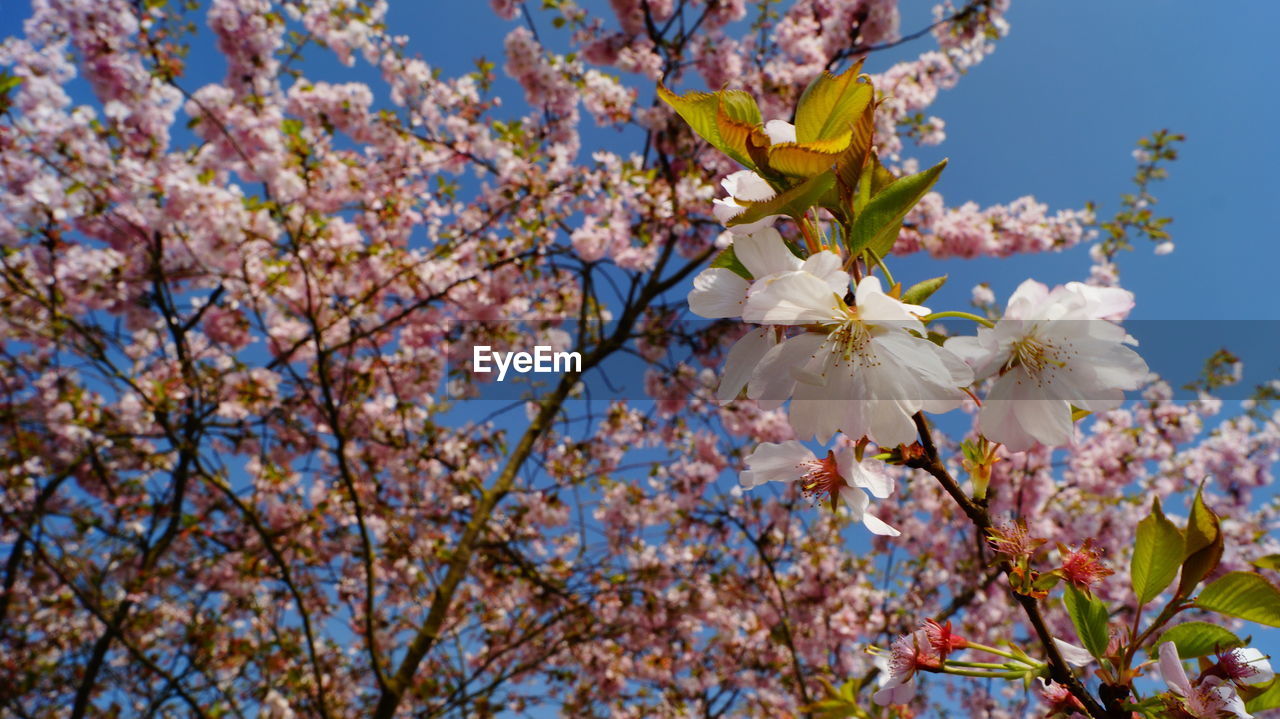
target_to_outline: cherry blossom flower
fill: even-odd
[[[1099,552],[1093,545],[1093,539],[1085,539],[1084,545],[1072,550],[1059,544],[1059,550],[1063,557],[1061,566],[1059,570],[1065,580],[1084,592],[1089,592],[1091,587],[1106,577],[1111,575],[1115,572],[1103,563]]]
[[[980,328],[976,337],[958,337],[947,340],[945,347],[964,358],[979,379],[996,377],[978,416],[982,433],[992,441],[1003,443],[1011,452],[1025,451],[1035,445],[1058,446],[1070,443],[1073,437],[1072,406],[1098,413],[1122,405],[1125,390],[1137,389],[1146,379],[1149,370],[1141,357],[1126,344],[1130,339],[1121,327],[1103,319],[1126,312],[1131,304],[1124,291],[1090,287],[1077,283],[1049,291],[1041,284],[1030,280],[1023,283],[1009,300],[1006,315],[992,328]]]
[[[918,316],[929,313],[926,307],[906,304],[884,293],[877,277],[866,277],[858,284],[853,308],[822,278],[803,270],[768,277],[751,288],[743,315],[747,321],[783,325],[804,325],[818,328],[785,340],[765,354],[748,387],[748,396],[758,400],[765,409],[779,406],[791,396],[790,421],[800,438],[815,437],[824,443],[839,430],[852,437],[869,437],[884,447],[912,443],[917,432],[911,416],[920,411],[946,412],[959,406],[965,394],[959,389],[972,380],[972,372],[953,354],[909,330],[922,334],[925,329]]]
[[[830,251],[818,252],[803,261],[793,254],[775,229],[766,227],[751,233],[736,236],[732,245],[735,255],[755,280],[778,274],[801,270],[820,276],[837,292],[848,286],[848,276],[841,269],[839,257]],[[693,288],[687,297],[691,312],[705,318],[734,318],[742,315],[752,281],[744,278],[728,268],[713,267],[702,271],[693,279]]]
[[[968,645],[968,641],[962,637],[952,632],[951,622],[940,623],[932,619],[926,619],[923,627],[931,645],[940,656],[944,658],[953,651],[964,648]]]
[[[1158,671],[1168,686],[1171,693],[1166,696],[1167,708],[1176,716],[1197,719],[1217,719],[1225,715],[1233,715],[1241,719],[1253,719],[1245,707],[1244,703],[1231,684],[1214,675],[1206,675],[1194,684],[1190,681],[1180,660],[1176,646],[1171,641],[1160,645]]]
[[[1049,715],[1064,715],[1071,716],[1077,714],[1083,717],[1085,708],[1066,686],[1040,678],[1041,696],[1049,706]]]
[[[1218,663],[1205,674],[1217,676],[1238,686],[1263,685],[1271,681],[1275,676],[1267,655],[1251,647],[1231,649],[1219,657]]]
[[[885,660],[879,656],[877,664],[881,667],[879,690],[872,696],[875,703],[882,706],[908,703],[915,694],[914,677],[918,669],[940,669],[943,661],[931,644],[926,629],[922,628],[900,637],[892,644],[889,658]]]
[[[899,536],[898,531],[867,511],[870,500],[866,492],[879,499],[887,498],[893,492],[893,483],[876,460],[856,461],[853,449],[845,444],[829,452],[826,457],[820,458],[798,441],[790,440],[782,443],[762,443],[745,460],[747,469],[740,474],[740,484],[749,489],[771,481],[800,481],[803,493],[818,499],[829,498],[834,503],[837,497],[843,501],[852,517],[861,522],[875,535]]]
[[[772,186],[755,172],[748,170],[742,170],[730,174],[721,181],[722,186],[730,196],[713,200],[713,213],[720,222],[726,224],[735,217],[746,211],[748,205],[742,203],[758,202],[771,199],[776,193]],[[771,215],[754,222],[730,227],[730,232],[734,234],[750,234],[767,227],[771,227],[781,215]]]
[[[776,190],[763,178],[751,170],[742,170],[730,174],[721,181],[722,186],[730,196],[713,200],[713,213],[720,222],[725,224],[745,211],[749,205],[743,203],[760,202],[772,199],[776,194]],[[794,125],[780,120],[772,120],[764,124],[764,131],[772,144],[796,142],[796,129]],[[770,215],[754,222],[730,227],[730,232],[734,234],[750,234],[767,227],[771,227],[781,215]]]

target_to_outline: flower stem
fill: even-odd
[[[954,660],[948,660],[946,667],[959,667],[998,670],[1013,670],[1008,664],[978,662],[970,662]]]
[[[961,676],[981,678],[994,678],[1019,679],[1027,675],[1025,670],[986,671],[977,669],[968,669],[956,668],[949,665],[943,667],[941,673]]]
[[[924,323],[928,324],[935,320],[945,318],[952,318],[969,319],[990,328],[996,326],[991,320],[971,313],[960,311],[944,311],[930,314],[922,318]]]
[[[885,277],[888,287],[891,288],[896,284],[893,276],[881,257],[873,250],[869,247],[863,249],[875,263],[879,266]]]
[[[967,648],[1011,659],[1030,666],[1044,666],[1040,663],[1025,657],[993,647],[976,643],[971,641],[967,643]]]

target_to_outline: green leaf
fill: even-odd
[[[1280,627],[1280,589],[1258,574],[1252,572],[1234,571],[1221,577],[1204,588],[1195,601],[1197,606],[1207,610],[1273,627]]]
[[[905,291],[902,296],[901,301],[907,304],[921,304],[945,284],[947,280],[947,274],[917,283]]]
[[[1153,500],[1151,513],[1139,523],[1130,568],[1131,585],[1141,607],[1159,595],[1175,579],[1184,556],[1184,542],[1182,531],[1163,515],[1158,497]]]
[[[0,96],[2,96],[18,86],[23,82],[23,78],[9,74],[7,71],[0,71]]]
[[[1179,656],[1183,659],[1191,659],[1208,655],[1222,650],[1243,646],[1244,642],[1229,631],[1217,625],[1198,621],[1191,621],[1171,627],[1163,633],[1153,646],[1157,646],[1166,642],[1173,642],[1178,650]]]
[[[753,280],[752,275],[736,256],[734,247],[731,245],[718,254],[710,263],[710,267],[715,268],[725,268],[730,270],[747,280]]]
[[[1267,569],[1280,571],[1280,554],[1271,554],[1256,559],[1251,562],[1254,566],[1260,569]]]
[[[1099,598],[1087,596],[1071,585],[1067,585],[1064,599],[1067,610],[1079,638],[1086,649],[1094,656],[1100,658],[1105,654],[1109,638],[1108,629],[1108,611],[1106,606]]]
[[[833,172],[827,172],[808,179],[769,200],[750,204],[747,210],[730,220],[727,225],[734,226],[754,222],[769,216],[783,214],[799,218],[833,188],[835,180]]]
[[[856,253],[868,247],[883,258],[891,251],[905,216],[933,186],[948,161],[944,160],[937,165],[925,171],[897,179],[873,196],[855,219],[848,238],[848,245],[851,253]]]
[[[1246,710],[1251,713],[1259,712],[1280,707],[1280,679],[1273,679],[1271,683],[1259,694],[1246,701]]]
[[[740,91],[721,91],[716,93],[690,92],[682,96],[672,92],[660,83],[657,89],[657,95],[683,118],[693,131],[714,147],[749,168],[755,169],[755,165],[738,143],[740,126],[744,124],[749,128],[759,123],[760,115],[754,100],[747,93]]]
[[[1181,579],[1177,591],[1178,596],[1189,596],[1200,582],[1217,567],[1223,552],[1223,541],[1220,528],[1220,521],[1215,512],[1203,502],[1203,486],[1195,497],[1185,533],[1185,545]]]
[[[849,145],[837,160],[837,179],[841,214],[847,213],[853,210],[855,190],[868,164],[873,164],[874,117],[875,103],[869,103],[850,125],[850,138]],[[868,185],[866,199],[870,198],[871,189]]]
[[[796,115],[797,142],[804,143],[832,138],[845,134],[863,111],[873,101],[874,93],[871,83],[857,81],[863,63],[859,62],[838,76],[823,71],[806,89],[799,100]]]

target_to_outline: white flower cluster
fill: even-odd
[[[1125,331],[1111,320],[1122,318],[1134,304],[1131,292],[1072,283],[1052,289],[1029,279],[1011,296],[1003,318],[973,336],[953,337],[940,344],[929,338],[924,319],[931,311],[887,293],[876,276],[865,276],[854,287],[844,257],[828,248],[800,257],[784,242],[771,217],[730,228],[733,254],[751,278],[723,266],[705,270],[695,278],[688,299],[692,312],[705,318],[739,318],[756,326],[731,347],[716,396],[726,402],[742,394],[770,410],[790,400],[788,419],[798,438],[828,443],[838,433],[889,449],[916,441],[916,413],[944,413],[960,406],[976,383],[991,380],[977,420],[982,435],[1012,451],[1069,444],[1074,436],[1073,409],[1095,412],[1119,407],[1125,390],[1138,389],[1149,372]],[[851,454],[821,461],[796,441],[782,445],[763,444],[749,459],[741,482],[748,487],[770,480],[807,482],[806,487],[840,497],[874,532],[894,533],[886,524],[865,519],[866,497],[853,487],[871,488]],[[743,212],[749,203],[770,199],[774,191],[762,177],[741,170],[722,182],[731,197],[716,201],[716,215],[723,223]],[[765,126],[773,142],[785,141],[795,130],[775,120]],[[872,494],[884,498],[893,487],[877,485]]]

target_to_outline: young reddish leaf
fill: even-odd
[[[873,146],[874,134],[874,119],[875,103],[868,103],[850,126],[851,135],[849,145],[837,160],[836,169],[841,207],[852,209],[854,193],[860,179],[869,162],[874,156]],[[868,198],[872,189],[868,186]]]

